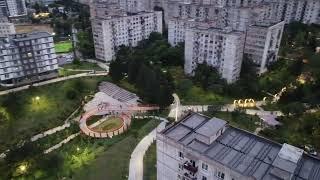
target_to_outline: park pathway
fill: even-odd
[[[108,73],[106,72],[100,72],[95,74],[88,73],[84,73],[73,75],[72,75],[65,77],[61,77],[45,81],[37,83],[35,83],[32,85],[33,87],[37,87],[45,85],[54,83],[71,79],[79,78],[84,77],[104,76],[108,75]],[[10,94],[8,93],[16,92],[28,89],[31,87],[31,85],[26,85],[24,86],[23,86],[6,90],[2,91],[0,91],[0,96],[3,95]]]
[[[143,159],[146,152],[152,143],[155,141],[157,132],[158,132],[162,131],[165,127],[166,123],[168,122],[165,118],[150,116],[151,117],[155,119],[159,119],[162,121],[155,129],[142,139],[139,143],[135,148],[131,155],[129,167],[129,175],[128,180],[143,180]],[[147,118],[145,117],[134,117],[137,118]]]

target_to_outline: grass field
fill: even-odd
[[[182,104],[194,105],[203,104],[216,104],[227,103],[231,102],[230,98],[226,97],[220,95],[210,91],[206,91],[202,88],[194,84],[188,90],[183,92],[179,91],[179,89],[178,88],[177,93],[179,96]],[[182,80],[189,79],[189,77],[185,76],[184,72],[182,68],[183,67],[173,67],[169,69],[169,71],[174,79],[175,85],[178,86],[178,85]]]
[[[99,180],[103,180],[107,179],[114,180],[127,180],[128,178],[130,156],[136,146],[140,140],[159,124],[159,121],[144,119],[146,120],[134,120],[132,125],[129,130],[125,135],[118,136],[114,137],[119,139],[119,142],[111,146],[101,153],[95,159],[91,161],[84,167],[78,171],[76,171],[76,175],[72,179],[83,180],[92,179]]]
[[[65,120],[81,103],[81,99],[86,95],[94,93],[97,87],[98,82],[108,79],[105,77],[96,77],[94,78],[87,78],[75,79],[44,86],[33,88],[16,93],[3,96],[0,96],[0,107],[3,107],[9,115],[8,120],[4,121],[0,120],[0,153],[15,144],[40,132],[62,124]]]
[[[105,70],[103,69],[96,64],[94,63],[80,61],[78,64],[72,63],[63,65],[62,68],[67,69],[74,69],[87,70],[92,70],[101,71]]]
[[[156,163],[157,159],[156,154],[156,143],[153,143],[149,148],[146,153],[144,157],[143,168],[144,168],[143,173],[143,179],[148,180],[157,180],[157,174]]]
[[[113,129],[117,129],[121,127],[122,127],[123,123],[122,119],[118,117],[109,117],[108,119],[99,125],[92,129],[99,131],[108,131]]]
[[[55,49],[56,53],[67,53],[72,51],[72,42],[70,41],[63,41],[55,43]]]

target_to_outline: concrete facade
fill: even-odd
[[[304,153],[303,150],[287,144],[282,145],[240,129],[230,126],[226,121],[216,118],[212,118],[199,114],[190,114],[180,121],[168,127],[157,135],[157,180],[172,180],[176,179],[187,180],[193,180],[197,179],[204,180],[261,180],[282,179],[289,180],[293,179],[306,180],[316,180],[320,179],[320,160],[312,157]]]
[[[229,83],[233,83],[239,78],[241,67],[242,62],[243,52],[245,37],[244,33],[235,31],[231,29],[218,29],[210,27],[201,27],[197,26],[197,27],[187,29],[185,36],[185,65],[184,69],[186,74],[193,75],[194,71],[198,64],[206,63],[210,66],[215,67],[218,71],[223,79],[224,79]]]
[[[58,63],[56,57],[52,35],[46,32],[32,32],[34,33],[22,34],[16,34],[5,37],[0,38],[0,47],[1,51],[0,58],[0,76],[1,84],[9,86],[41,80],[58,76],[57,75]]]
[[[266,66],[273,62],[275,62],[278,58],[278,53],[280,46],[281,41],[284,27],[284,21],[279,23],[271,24],[261,24],[261,23],[249,26],[246,33],[246,39],[244,53],[245,57],[252,60],[255,64],[259,65],[258,73],[261,74],[267,71],[267,67]]]
[[[3,18],[3,16],[11,18],[15,18],[28,15],[27,14],[27,10],[25,0],[0,0],[0,14]]]
[[[134,47],[138,45],[138,42],[142,40],[147,39],[152,32],[157,32],[162,33],[162,12],[160,11],[149,12],[131,13],[127,13],[122,10],[121,14],[108,16],[103,18],[101,17],[97,17],[92,20],[93,35],[94,37],[95,49],[96,58],[105,61],[111,61],[115,56],[117,48],[122,45]]]
[[[0,18],[0,37],[9,35],[14,34],[16,33],[14,24],[9,22],[7,18]]]

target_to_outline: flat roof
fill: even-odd
[[[51,37],[52,35],[50,33],[42,31],[33,31],[35,32],[28,33],[14,34],[9,36],[15,41],[21,41],[35,39],[42,38]]]
[[[265,179],[284,178],[293,175],[293,179],[310,180],[320,180],[320,160],[305,154],[300,155],[301,153],[300,149],[291,148],[291,145],[282,145],[251,133],[231,126],[226,123],[226,121],[216,118],[212,118],[196,113],[192,113],[174,125],[169,127],[160,133],[178,143],[188,148],[215,162],[219,163],[245,176],[257,179]],[[226,130],[214,141],[211,144],[207,144],[197,139],[197,134],[213,135],[209,130],[215,131],[225,125]],[[286,152],[291,151],[296,156],[288,158]]]

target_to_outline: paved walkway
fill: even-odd
[[[129,167],[129,175],[128,180],[143,180],[143,159],[146,152],[151,144],[155,141],[157,132],[158,132],[162,131],[165,127],[165,126],[168,121],[164,118],[152,116],[147,116],[141,117],[134,117],[136,118],[140,118],[151,117],[155,119],[159,119],[162,121],[158,126],[157,128],[156,128],[141,140],[132,153],[131,156]]]
[[[83,73],[69,76],[65,77],[61,77],[45,81],[37,83],[34,83],[32,86],[37,87],[41,86],[58,82],[67,80],[72,79],[83,77],[103,76],[104,76],[108,75],[107,71],[102,73],[98,73],[94,74],[88,73]],[[3,95],[10,94],[8,93],[16,92],[28,89],[31,87],[30,85],[27,85],[19,87],[3,91],[0,91],[0,96]]]
[[[169,117],[173,118],[177,118],[176,117],[177,114],[179,118],[183,111],[186,111],[191,110],[195,112],[207,112],[210,105],[182,105],[178,106],[172,105],[171,108],[169,115]],[[282,116],[283,114],[279,111],[266,111],[261,108],[257,108],[260,110],[250,109],[245,109],[245,113],[251,115],[255,115],[262,116],[271,115]],[[225,112],[227,111],[230,112],[234,111],[235,109],[233,104],[227,104],[220,109],[220,111]],[[260,107],[258,104],[261,104],[260,100],[259,102],[257,102],[257,106]],[[177,111],[178,108],[178,113]]]

